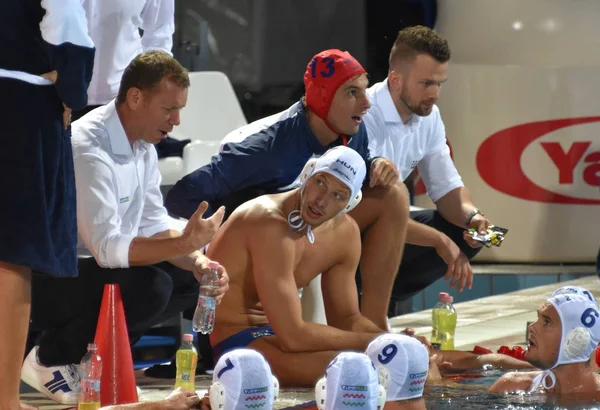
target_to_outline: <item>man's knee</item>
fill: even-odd
[[[143,317],[159,316],[165,309],[170,299],[173,292],[173,282],[170,276],[163,270],[152,266],[136,267],[137,273],[122,291],[125,308],[128,312],[136,311],[136,316]]]
[[[409,194],[405,185],[398,180],[395,184],[387,188],[380,186],[363,188],[363,198],[361,202],[350,214],[357,222],[362,231],[376,221],[383,220],[390,224],[397,225],[406,225],[409,217]]]

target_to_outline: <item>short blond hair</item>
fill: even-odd
[[[137,88],[143,91],[152,92],[161,81],[166,78],[176,83],[179,87],[186,88],[190,86],[188,71],[175,59],[169,54],[163,51],[157,50],[142,53],[135,57],[126,68],[122,77],[117,98],[117,103],[123,103],[127,97],[127,93],[130,88]]]

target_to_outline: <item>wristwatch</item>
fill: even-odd
[[[468,214],[465,225],[466,225],[468,228],[472,220],[475,215],[480,214],[483,216],[486,216],[478,209],[476,208]]]

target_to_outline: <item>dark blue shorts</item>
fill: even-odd
[[[213,347],[213,355],[215,364],[222,355],[234,349],[246,347],[253,341],[262,337],[269,336],[276,336],[271,326],[267,325],[268,326],[252,327],[244,330],[225,339]]]

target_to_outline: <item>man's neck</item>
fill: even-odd
[[[397,111],[401,118],[403,123],[404,124],[408,123],[414,114],[408,107],[401,99],[399,93],[393,93],[390,89],[390,94],[395,107],[396,107]],[[388,84],[388,90],[389,88],[389,82]]]
[[[581,392],[583,393],[593,391],[589,389],[595,390],[595,374],[587,363],[576,363],[559,366],[552,371],[556,377],[556,384],[554,388],[554,393],[561,395],[577,392]]]
[[[137,136],[141,134],[140,133],[138,127],[134,126],[131,120],[132,116],[132,112],[128,109],[124,103],[116,103],[116,110],[119,118],[131,147],[133,150],[133,145],[138,138]]]
[[[325,148],[329,147],[331,144],[339,138],[339,135],[331,130],[323,120],[307,108],[306,108],[306,115],[308,124],[311,129],[319,142]]]

